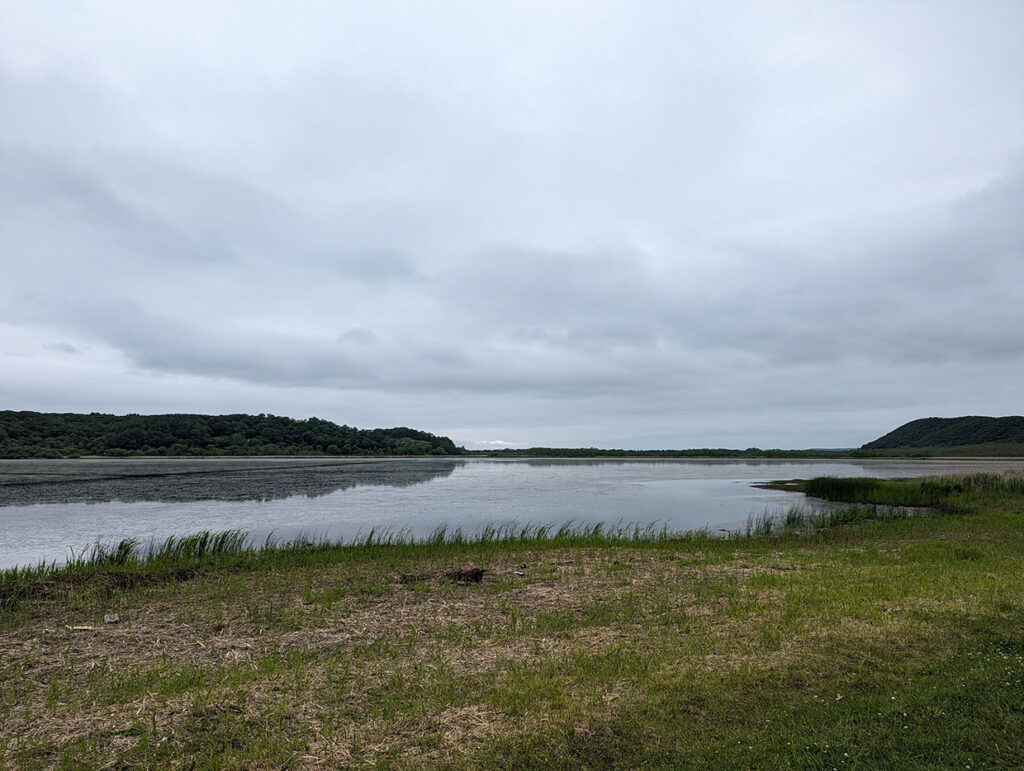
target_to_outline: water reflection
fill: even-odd
[[[306,461],[270,461],[262,462],[221,460],[191,461],[146,460],[124,462],[96,461],[66,462],[64,466],[49,462],[14,466],[8,462],[0,466],[0,506],[77,503],[144,502],[183,503],[205,501],[264,502],[302,496],[312,499],[360,486],[410,487],[452,474],[459,462],[447,460],[314,462]]]
[[[559,458],[520,458],[502,459],[502,462],[521,462],[531,466],[543,467],[548,466],[663,466],[688,467],[751,467],[774,466],[797,463],[820,464],[829,462],[828,459],[720,458],[686,457],[635,457]]]

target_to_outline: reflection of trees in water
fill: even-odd
[[[359,464],[310,467],[275,468],[157,473],[82,479],[52,479],[29,484],[0,484],[0,505],[120,502],[190,502],[208,500],[237,501],[270,501],[301,495],[313,498],[360,486],[382,486],[407,487],[450,475],[456,467],[456,462],[427,462]]]
[[[734,466],[776,466],[788,464],[820,464],[834,462],[829,460],[815,459],[751,459],[745,458],[647,457],[602,457],[580,458],[535,458],[509,459],[532,466],[544,467],[549,466],[629,466],[637,465],[652,466],[664,465],[669,466],[706,466],[711,467]]]

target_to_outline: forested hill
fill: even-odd
[[[994,445],[1024,444],[1024,416],[993,417],[967,416],[955,418],[926,418],[912,421],[873,441],[863,445],[863,449],[925,448]]]
[[[404,427],[362,430],[316,418],[301,420],[271,415],[199,415],[195,414],[127,415],[48,413],[21,411],[0,411],[0,458],[61,457],[92,455],[115,456],[141,455],[146,456],[176,455],[215,456],[266,455],[457,455],[463,452],[451,439]]]

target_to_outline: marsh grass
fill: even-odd
[[[1004,474],[979,473],[977,474],[907,479],[847,478],[823,477],[807,480],[802,489],[809,496],[826,500],[853,503],[878,504],[893,506],[954,506],[980,502],[994,498],[1007,497],[1018,497],[1024,494],[1024,474]]]
[[[459,553],[468,550],[487,551],[535,547],[596,547],[616,545],[652,545],[656,543],[698,541],[711,537],[707,530],[676,532],[654,525],[587,523],[568,522],[556,528],[545,524],[488,524],[471,533],[441,525],[425,537],[418,538],[403,530],[372,529],[349,540],[331,540],[302,535],[290,540],[276,540],[272,535],[258,545],[243,531],[202,532],[143,544],[133,537],[114,542],[98,540],[90,549],[62,563],[52,562],[0,570],[0,624],[24,602],[36,595],[93,587],[102,592],[134,585],[186,580],[204,572],[268,570],[305,565],[341,563],[383,558],[393,561],[414,557],[428,551],[438,555]]]
[[[733,538],[739,537],[748,538],[804,534],[827,531],[837,527],[874,522],[901,520],[911,515],[907,508],[882,505],[859,505],[823,506],[796,505],[780,513],[767,510],[757,515],[751,515],[742,530],[729,534]]]
[[[155,545],[112,544],[68,565],[7,571],[2,580],[23,590],[0,629],[0,762],[9,768],[118,767],[657,768],[1007,768],[1024,766],[1024,597],[1019,575],[1024,553],[1024,493],[1014,480],[931,481],[922,488],[947,492],[926,510],[900,504],[797,509],[758,519],[724,538],[613,526],[494,528],[469,534],[441,529],[421,540],[404,533],[371,532],[343,545],[312,538],[254,544],[235,535],[202,534]],[[480,584],[398,580],[401,573],[424,574],[469,563],[487,571]]]

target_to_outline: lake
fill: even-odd
[[[269,535],[286,540],[300,535],[349,540],[372,529],[398,531],[424,537],[441,524],[470,534],[486,525],[590,523],[655,525],[673,530],[738,528],[749,515],[784,509],[803,500],[803,495],[753,488],[752,484],[779,479],[842,476],[908,477],[971,471],[1024,470],[1024,460],[955,461],[939,460],[883,461],[632,459],[342,459],[221,458],[211,459],[0,460],[0,568],[57,560],[88,550],[98,540],[109,543],[132,536],[142,542],[206,530],[242,529],[261,542]]]

